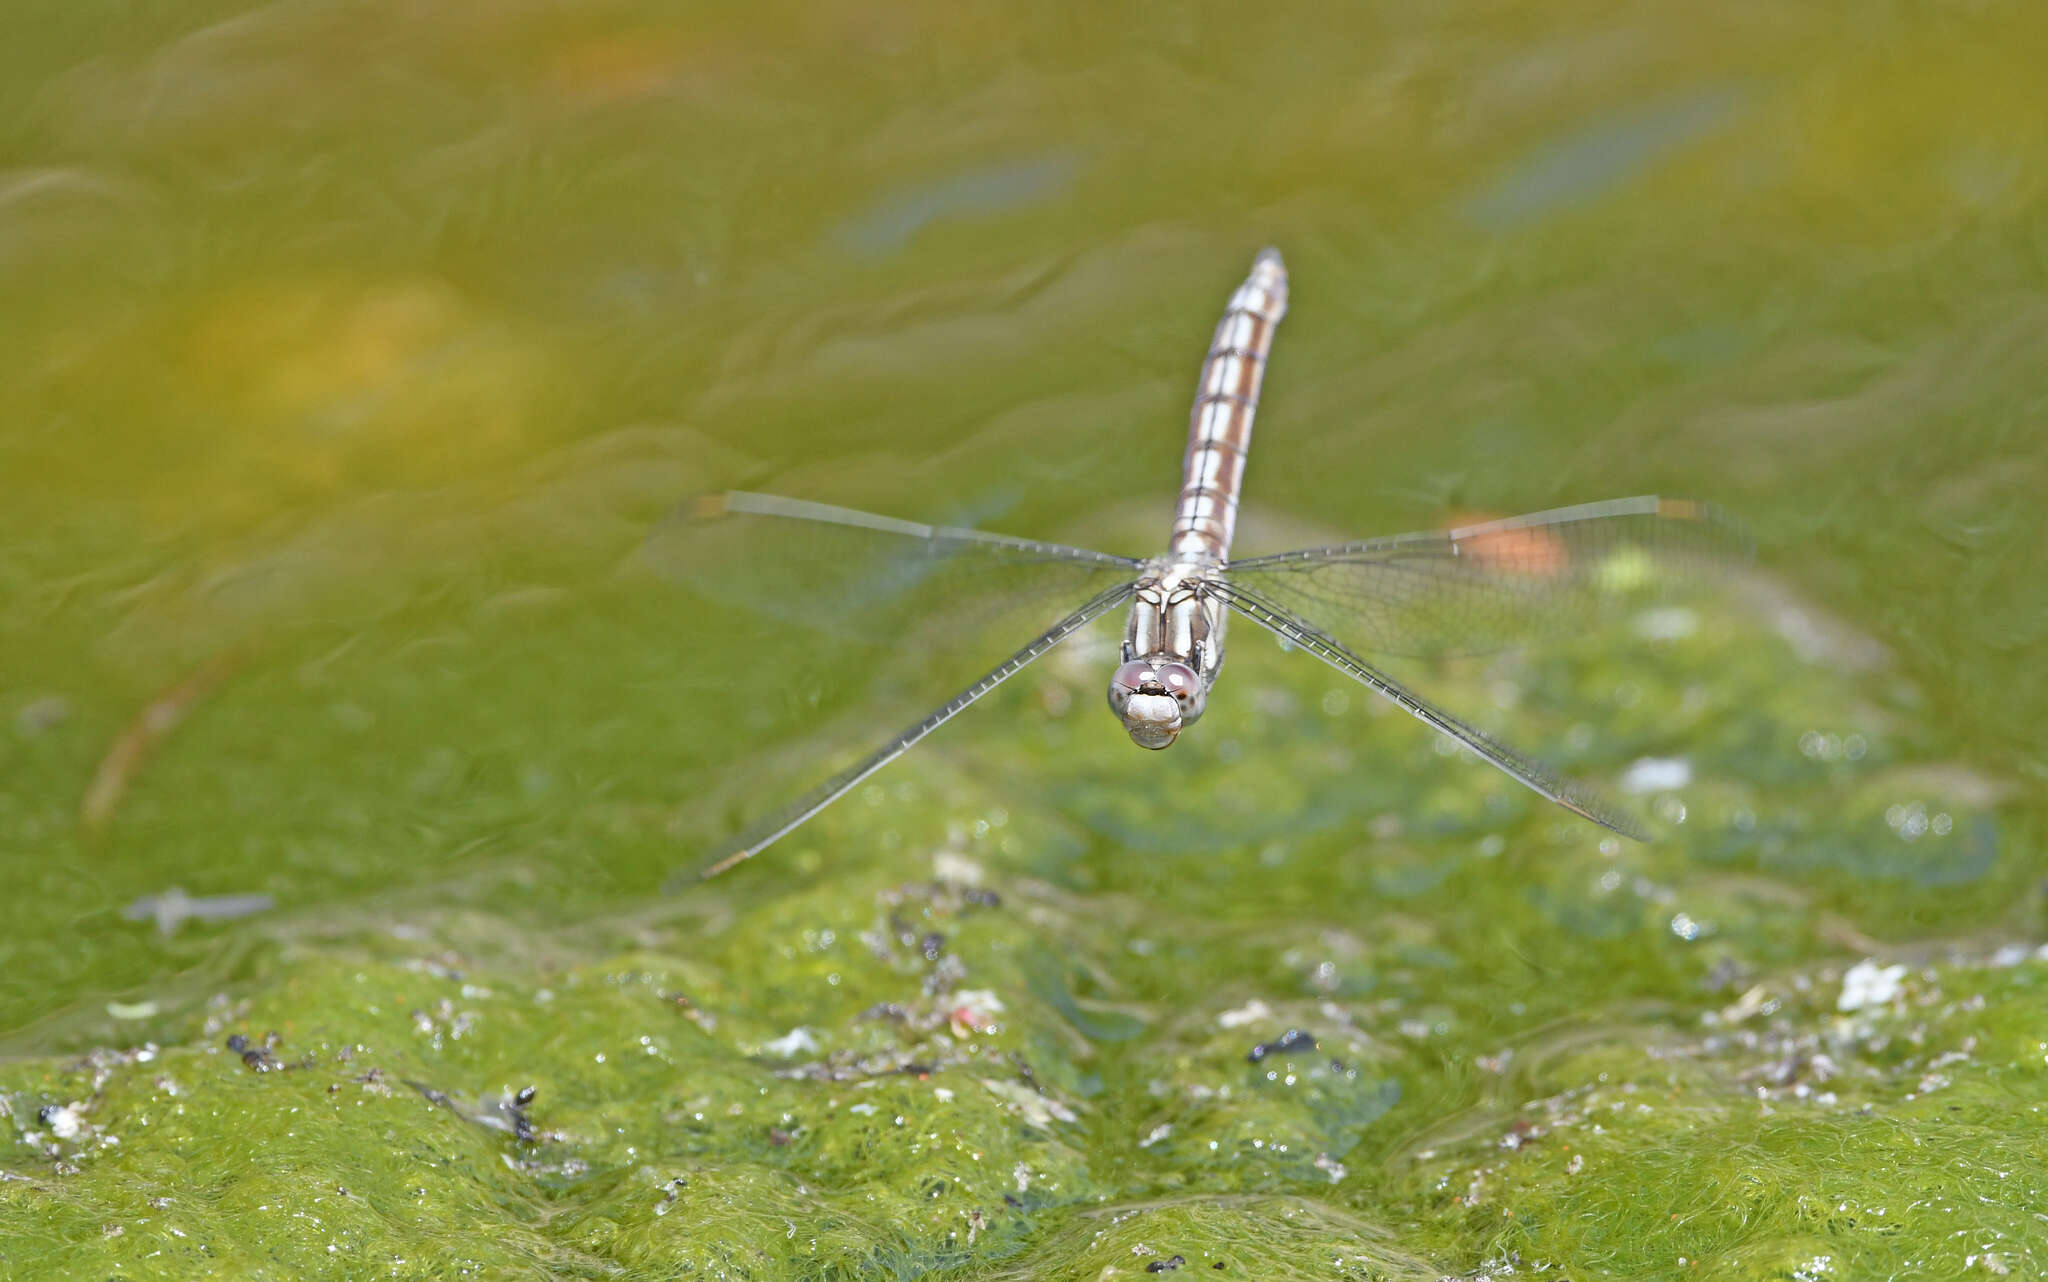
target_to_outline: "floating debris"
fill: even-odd
[[[22,706],[15,715],[15,729],[23,739],[35,738],[67,720],[73,711],[70,702],[61,695],[50,695],[34,699]]]
[[[989,1093],[1002,1100],[1029,1124],[1042,1130],[1049,1130],[1053,1121],[1076,1123],[1080,1119],[1071,1108],[1057,1099],[1040,1093],[1027,1083],[984,1078],[980,1083]]]
[[[1317,1043],[1313,1035],[1298,1029],[1289,1029],[1280,1038],[1255,1045],[1247,1054],[1248,1062],[1259,1063],[1272,1054],[1314,1049]]]
[[[663,1197],[654,1210],[657,1216],[666,1215],[678,1198],[682,1190],[687,1187],[688,1182],[686,1177],[676,1176],[663,1185]]]
[[[978,1033],[993,1033],[1000,1030],[1000,1025],[993,1017],[1005,1011],[1005,1005],[994,992],[987,990],[960,990],[953,995],[954,1004],[946,1017],[952,1034],[958,1038],[966,1038]]]
[[[231,653],[208,661],[192,674],[144,706],[140,713],[116,738],[101,761],[80,804],[81,823],[90,831],[98,831],[108,821],[145,761],[158,744],[170,735],[200,703],[213,694],[240,665],[240,657]]]
[[[1222,1012],[1217,1018],[1218,1025],[1227,1030],[1272,1017],[1272,1010],[1263,1000],[1253,999],[1241,1007]]]
[[[1177,1271],[1185,1265],[1185,1258],[1179,1253],[1167,1258],[1148,1262],[1145,1266],[1145,1271],[1149,1273],[1161,1273],[1169,1271]]]
[[[1685,607],[1671,606],[1648,610],[1635,617],[1633,628],[1637,636],[1647,640],[1676,640],[1691,636],[1698,630],[1699,617],[1695,611]]]
[[[937,222],[997,216],[1047,201],[1067,190],[1083,168],[1079,153],[1058,150],[966,170],[922,185],[908,187],[884,196],[838,228],[834,236],[843,248],[862,258],[878,258],[899,252],[927,226]]]
[[[39,1124],[48,1128],[55,1138],[61,1140],[75,1139],[83,1130],[82,1109],[80,1104],[75,1102],[62,1105],[47,1105],[39,1109],[36,1116]]]
[[[460,1099],[423,1082],[406,1078],[404,1084],[415,1090],[431,1103],[444,1108],[475,1124],[510,1135],[523,1142],[531,1142],[541,1137],[525,1110],[536,1096],[536,1088],[528,1086],[511,1095],[503,1095],[496,1099],[473,1102]]]
[[[231,920],[270,911],[277,906],[272,896],[260,893],[194,897],[175,885],[158,895],[140,897],[123,910],[123,919],[131,921],[154,921],[161,935],[172,935],[188,920],[216,921]]]
[[[933,855],[934,877],[938,882],[966,889],[981,886],[987,876],[982,865],[962,854],[952,851],[942,850]]]
[[[1558,213],[1594,202],[1648,171],[1654,164],[1721,127],[1744,101],[1744,94],[1733,86],[1712,86],[1638,104],[1622,114],[1588,122],[1534,149],[1509,171],[1465,197],[1459,211],[1465,221],[1482,230],[1497,233],[1534,223]]]
[[[1837,1011],[1851,1013],[1868,1007],[1887,1005],[1898,995],[1908,969],[1903,965],[1880,966],[1875,960],[1866,959],[1852,967],[1843,977],[1842,989],[1837,1002]]]
[[[801,1053],[816,1053],[820,1048],[814,1036],[806,1027],[798,1026],[784,1036],[763,1043],[761,1049],[764,1053],[786,1058],[793,1057]]]
[[[1691,782],[1693,774],[1690,762],[1684,758],[1642,757],[1632,763],[1622,776],[1619,787],[1626,793],[1635,794],[1670,791],[1685,787]]]
[[[259,1073],[281,1070],[287,1066],[275,1057],[273,1050],[282,1040],[276,1032],[269,1032],[261,1045],[252,1044],[247,1037],[239,1033],[231,1035],[226,1039],[226,1048],[239,1056],[247,1067]]]

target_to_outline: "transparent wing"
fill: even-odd
[[[889,738],[880,747],[749,828],[726,846],[702,875],[712,877],[755,855],[839,798],[1022,668],[1095,619],[1131,599],[1135,585],[1127,582],[1108,588],[910,726]]]
[[[1622,600],[1671,591],[1750,556],[1750,543],[1741,530],[1710,506],[1692,501],[1639,497],[1573,506],[1503,520],[1253,558],[1228,565],[1228,578],[1246,592],[1366,652],[1412,657],[1483,654],[1572,629]]]
[[[1330,636],[1281,607],[1231,581],[1219,588],[1229,607],[1379,693],[1435,729],[1465,744],[1494,766],[1542,796],[1606,828],[1640,841],[1647,837],[1638,819],[1583,787],[1561,777],[1537,761],[1427,701],[1366,662]]]
[[[807,819],[1034,659],[1129,596],[1137,561],[1057,544],[913,522],[778,496],[735,492],[698,498],[661,523],[646,541],[640,560],[681,594],[672,646],[700,736],[682,749],[695,803],[688,824],[721,868],[753,854]]]

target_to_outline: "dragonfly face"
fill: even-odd
[[[1108,691],[1108,702],[1136,744],[1154,750],[1170,747],[1182,729],[1199,719],[1221,661],[1222,622],[1215,600],[1202,590],[1204,581],[1198,567],[1163,567],[1148,570],[1136,586],[1121,666],[1114,672]]]
[[[1107,693],[1111,709],[1119,716],[1134,743],[1150,749],[1164,749],[1173,743],[1182,728],[1199,718],[1205,702],[1205,691],[1199,677],[1189,665],[1163,657],[1135,660],[1122,664],[1114,674]]]

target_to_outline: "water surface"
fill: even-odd
[[[1015,16],[936,7],[307,3],[28,6],[10,16],[0,114],[0,1258],[10,1276],[1106,1276],[1176,1265],[1232,1277],[1953,1277],[2041,1268],[2042,945],[2044,517],[2044,18],[2027,5],[1952,14],[1738,5],[1700,25],[1595,3],[1112,14],[1093,6]],[[663,895],[721,822],[812,765],[793,710],[833,736],[860,726],[865,689],[756,681],[764,658],[816,659],[773,607],[721,628],[642,549],[690,494],[734,485],[1144,554],[1164,532],[1195,370],[1221,301],[1268,242],[1295,273],[1250,467],[1245,552],[1645,491],[1713,498],[1749,523],[1758,565],[1678,614],[1644,601],[1524,655],[1416,668],[1417,682],[1654,818],[1656,842],[1620,843],[1464,761],[1323,668],[1243,630],[1200,732],[1166,755],[1135,752],[1101,709],[1102,639],[1049,659],[737,876]]]

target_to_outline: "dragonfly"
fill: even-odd
[[[1135,745],[1163,751],[1200,720],[1224,665],[1227,624],[1244,618],[1380,695],[1544,798],[1607,830],[1647,840],[1637,817],[1424,697],[1363,656],[1477,655],[1521,643],[1534,633],[1576,626],[1612,598],[1651,580],[1679,580],[1744,554],[1741,532],[1705,502],[1647,496],[1593,502],[1515,517],[1231,560],[1230,554],[1251,434],[1273,339],[1288,306],[1288,276],[1279,251],[1268,248],[1230,298],[1200,367],[1175,513],[1162,556],[1134,558],[965,527],[936,526],[795,498],[736,490],[698,498],[660,534],[657,556],[691,575],[744,562],[752,607],[804,626],[856,636],[870,615],[867,644],[910,656],[921,686],[949,679],[952,694],[724,844],[702,875],[724,873],[777,842],[1035,661],[1104,616],[1128,609],[1118,664],[1106,684],[1107,705]],[[1006,654],[983,653],[970,670],[948,642],[979,633],[976,616],[1031,620],[1029,640]]]

